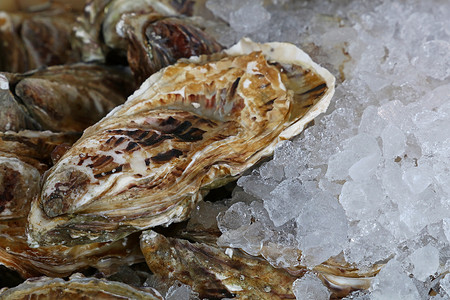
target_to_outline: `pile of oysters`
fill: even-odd
[[[163,299],[167,288],[185,284],[200,298],[293,299],[292,283],[306,272],[306,268],[290,269],[275,268],[261,257],[254,257],[238,249],[221,248],[215,243],[220,231],[216,228],[186,227],[187,219],[209,191],[230,183],[263,159],[270,156],[279,142],[296,136],[319,114],[326,110],[334,92],[334,77],[294,45],[276,42],[261,44],[245,39],[225,50],[206,30],[215,21],[205,10],[204,1],[184,0],[89,0],[81,13],[62,5],[50,4],[37,11],[0,13],[0,263],[6,274],[18,273],[26,281],[16,287],[4,288],[0,293],[2,299],[52,298]],[[334,293],[332,297],[342,297],[354,289],[367,288],[368,280],[377,270],[363,276],[344,261],[330,260],[313,270]],[[130,265],[143,278],[141,284],[130,284],[112,280]]]

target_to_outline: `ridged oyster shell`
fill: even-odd
[[[0,78],[3,82],[5,88],[0,90],[0,115],[6,114],[6,120],[0,120],[0,130],[42,129],[56,131],[82,131],[102,118],[117,105],[122,104],[135,88],[130,72],[124,68],[80,63],[71,65],[55,66],[32,71],[22,74],[0,74]]]
[[[292,44],[280,43],[259,44],[246,39],[221,54],[190,58],[168,67],[153,75],[121,106],[115,109],[106,117],[85,131],[83,136],[60,160],[50,171],[44,183],[40,198],[33,203],[29,219],[29,235],[31,243],[44,244],[62,243],[77,244],[98,241],[116,240],[133,232],[186,219],[195,205],[210,189],[224,184],[240,175],[264,157],[272,154],[277,143],[300,133],[306,124],[326,109],[334,92],[334,77],[326,70],[316,64],[303,52]]]
[[[24,299],[58,299],[62,300],[81,299],[131,299],[154,300],[162,300],[163,298],[158,291],[151,288],[139,289],[123,283],[94,278],[86,278],[79,274],[73,274],[67,282],[63,279],[43,277],[30,279],[16,287],[0,291],[0,299],[13,299],[17,300]]]
[[[68,276],[75,271],[80,271],[90,267],[94,267],[105,274],[113,274],[118,271],[121,266],[141,262],[143,258],[138,245],[138,236],[132,235],[120,240],[114,242],[100,243],[95,243],[68,247],[60,245],[32,248],[28,245],[26,233],[27,217],[8,220],[0,220],[0,264],[18,272],[24,278],[28,278],[43,275],[58,277],[63,277]]]

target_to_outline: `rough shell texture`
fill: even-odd
[[[23,129],[38,129],[40,126],[34,119],[30,117],[25,107],[17,102],[13,92],[10,89],[10,84],[9,84],[12,74],[0,74],[0,132],[9,131],[19,131]]]
[[[204,0],[199,1],[187,0],[175,1],[167,0],[88,0],[84,12],[84,16],[78,19],[78,23],[75,29],[77,39],[73,41],[81,51],[83,61],[95,61],[104,62],[109,60],[113,57],[125,56],[127,49],[127,43],[122,36],[119,36],[116,29],[117,25],[124,14],[143,14],[154,13],[163,16],[191,15],[194,11],[199,12],[196,8],[201,7],[200,2],[204,2]]]
[[[199,293],[200,298],[220,298],[236,296],[243,299],[293,299],[292,284],[297,277],[290,274],[284,270],[274,268],[266,261],[260,258],[248,255],[236,249],[231,249],[226,250],[217,246],[200,243],[192,243],[186,240],[165,237],[153,231],[144,231],[141,237],[141,247],[150,270],[162,281],[171,285],[177,280],[192,287],[194,291]]]
[[[60,147],[69,148],[82,134],[72,132],[56,133],[49,131],[35,131],[25,130],[18,132],[9,131],[7,132],[0,132],[0,152],[4,152],[16,155],[20,158],[20,160],[38,169],[41,174],[43,173],[53,165],[53,160],[58,157],[58,152],[54,149]]]
[[[10,289],[4,289],[0,294],[1,299],[19,300],[22,299],[58,299],[62,300],[83,299],[130,299],[161,300],[164,298],[155,290],[150,288],[142,289],[138,289],[120,282],[107,281],[102,279],[92,278],[85,278],[75,273],[67,282],[61,279],[50,278],[46,277],[29,279],[20,285]]]
[[[259,44],[244,40],[222,54],[192,58],[168,67],[153,75],[128,100],[124,105],[115,109],[97,124],[87,129],[82,137],[49,172],[44,184],[40,198],[34,202],[29,218],[30,226],[30,242],[44,244],[65,242],[73,244],[118,239],[132,232],[160,225],[166,225],[186,219],[195,205],[210,189],[224,184],[240,175],[264,157],[272,154],[277,142],[298,135],[307,123],[326,109],[334,92],[334,78],[329,72],[312,62],[308,56],[294,45],[282,43]]]
[[[40,174],[38,170],[32,166],[22,161],[20,158],[13,154],[9,154],[4,152],[0,152],[0,220],[5,219],[22,217],[26,217],[28,213],[30,203],[32,198],[37,196],[39,192],[39,184]]]
[[[2,53],[0,60],[0,71],[18,73],[45,66],[61,64],[73,63],[79,60],[80,55],[77,50],[72,48],[72,29],[75,23],[75,14],[63,10],[58,8],[52,8],[47,11],[38,13],[12,13],[0,12],[0,53]]]
[[[41,129],[57,131],[82,131],[88,126],[98,121],[117,105],[122,104],[133,91],[135,86],[130,73],[124,69],[91,64],[73,64],[75,65],[55,66],[19,75],[10,75],[9,85],[14,94],[25,107],[31,118],[37,122]]]
[[[197,18],[175,17],[163,17],[158,14],[142,14],[140,15],[129,15],[123,19],[121,30],[128,42],[128,50],[127,54],[128,62],[135,76],[137,84],[142,84],[149,76],[163,68],[174,63],[179,59],[218,52],[223,49],[214,39],[203,31],[203,27],[204,20]]]
[[[27,244],[26,230],[27,222],[26,217],[7,220],[0,220],[0,264],[16,271],[24,278],[33,277],[43,275],[58,277],[68,276],[74,272],[85,269],[89,267],[94,267],[105,274],[114,274],[122,265],[129,265],[143,261],[143,258],[138,245],[138,235],[132,235],[124,239],[118,241],[105,243],[95,243],[70,247],[60,245],[44,247],[32,248]]]

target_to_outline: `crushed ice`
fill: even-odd
[[[230,45],[245,35],[257,41],[286,41],[295,43],[311,55],[313,59],[331,70],[339,80],[333,102],[327,114],[319,116],[301,136],[278,147],[273,159],[239,180],[229,208],[218,214],[218,224],[222,234],[218,242],[221,246],[241,248],[253,255],[261,255],[279,268],[301,264],[312,267],[340,253],[351,263],[362,269],[378,263],[387,263],[374,280],[369,292],[356,292],[348,298],[355,299],[448,299],[450,293],[450,252],[450,3],[442,0],[425,1],[413,0],[392,2],[388,1],[231,1],[207,0],[207,8],[232,27],[219,27],[212,30],[222,43]],[[309,293],[328,298],[326,289],[313,274],[295,282],[294,289],[299,300]],[[436,296],[428,296],[431,288],[436,292]]]

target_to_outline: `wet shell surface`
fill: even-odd
[[[66,281],[62,279],[45,277],[29,279],[15,288],[0,290],[0,299],[58,299],[62,300],[81,299],[135,299],[162,300],[163,298],[157,291],[151,288],[140,289],[127,285],[123,283],[94,278],[86,278],[79,274],[74,274]]]
[[[334,91],[334,78],[328,71],[314,63],[305,53],[292,44],[280,43],[259,44],[246,39],[222,53],[209,56],[192,57],[165,68],[151,76],[123,105],[116,108],[100,121],[86,130],[83,135],[48,172],[39,199],[33,203],[29,219],[29,241],[33,244],[78,244],[119,239],[133,232],[161,225],[167,225],[187,219],[196,203],[211,189],[222,185],[237,177],[264,157],[271,155],[279,142],[299,134],[307,123],[326,110]]]

